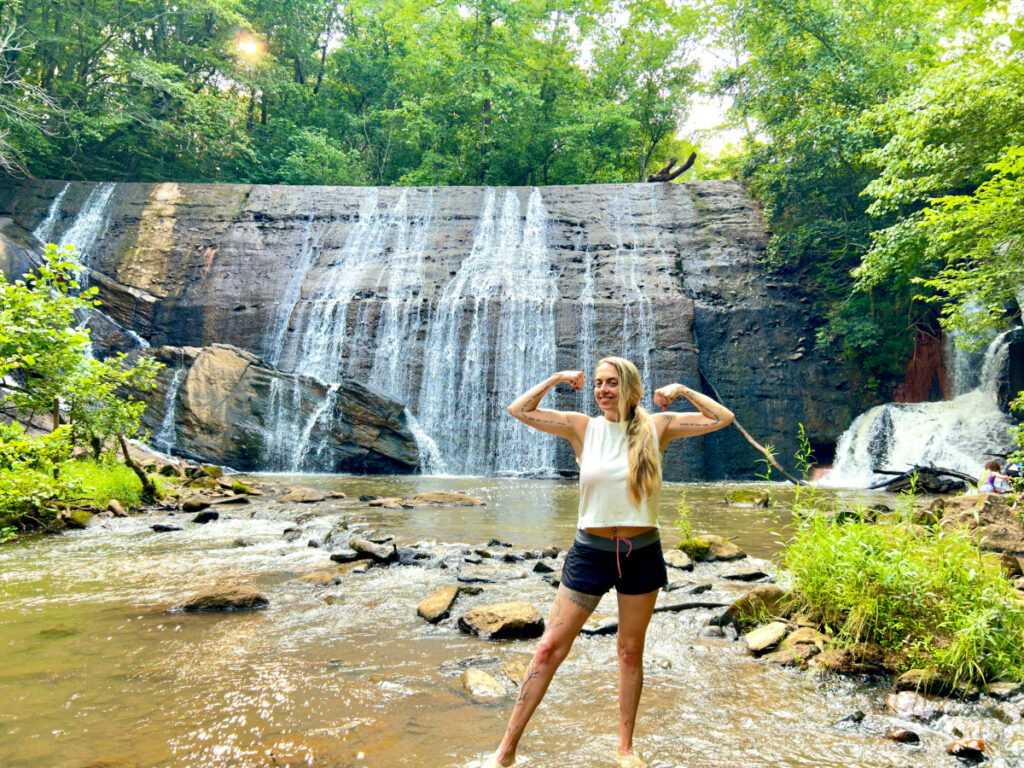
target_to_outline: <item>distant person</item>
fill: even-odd
[[[517,746],[527,724],[587,619],[610,588],[615,587],[618,601],[618,689],[620,720],[617,759],[620,766],[640,767],[646,765],[633,751],[633,734],[643,681],[642,661],[646,632],[659,590],[667,581],[658,525],[662,454],[671,441],[720,430],[732,423],[733,413],[712,399],[678,383],[665,386],[654,392],[654,403],[664,408],[682,395],[698,409],[699,413],[660,413],[652,416],[639,405],[643,392],[640,374],[631,361],[611,356],[600,361],[595,369],[594,396],[603,415],[593,418],[581,413],[537,408],[544,395],[560,382],[579,390],[585,383],[582,371],[560,371],[532,388],[509,405],[509,414],[535,429],[567,439],[572,444],[579,464],[580,503],[576,538],[564,562],[561,581],[544,633],[526,673],[499,749],[483,763],[485,768],[514,765]]]
[[[1000,493],[1005,492],[996,484],[1001,480],[1007,484],[1011,481],[1009,476],[1000,472],[1001,468],[999,462],[993,460],[986,463],[978,485],[978,493]]]

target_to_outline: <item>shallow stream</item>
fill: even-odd
[[[464,766],[494,748],[504,728],[513,694],[492,705],[475,702],[463,689],[459,675],[472,664],[502,679],[501,663],[529,660],[536,641],[485,641],[460,633],[451,620],[433,627],[415,615],[418,602],[455,580],[454,571],[398,566],[345,576],[338,586],[315,586],[298,578],[333,566],[325,550],[306,545],[345,518],[356,518],[407,543],[425,540],[481,546],[494,536],[520,547],[569,546],[575,522],[576,485],[567,481],[410,477],[307,476],[261,477],[260,481],[345,491],[350,500],[306,506],[266,502],[221,509],[231,517],[200,527],[183,514],[97,520],[88,530],[0,547],[0,766],[89,766]],[[921,746],[899,746],[884,736],[898,722],[884,714],[884,690],[773,667],[743,655],[741,643],[697,638],[710,609],[656,614],[649,631],[637,745],[652,765],[733,768],[772,766],[960,766],[944,750],[954,737],[939,726],[911,725],[923,737]],[[615,637],[581,637],[557,676],[520,747],[530,766],[611,766],[617,739]],[[660,603],[691,599],[728,601],[749,588],[715,579],[722,572],[776,567],[765,560],[779,552],[779,524],[764,509],[729,507],[722,499],[734,484],[668,485],[663,496],[662,523],[666,545],[676,542],[674,503],[685,486],[695,529],[732,537],[752,558],[734,563],[698,565],[695,573],[673,573],[670,578],[715,585],[697,599],[663,592]],[[232,582],[255,583],[271,601],[261,612],[193,615],[165,612],[201,586]],[[486,501],[486,507],[386,510],[351,503],[361,494],[409,496],[424,490],[463,490]],[[481,595],[460,597],[453,612],[507,600],[532,601],[545,616],[555,590],[533,573],[486,587]],[[1024,737],[1019,722],[989,735],[1006,755],[1024,756]],[[281,535],[306,513],[323,513],[301,522],[303,537],[288,543]],[[836,723],[858,708],[868,715],[859,726]],[[184,526],[181,532],[154,533],[149,526],[160,521]],[[615,613],[613,594],[599,605],[598,613]]]

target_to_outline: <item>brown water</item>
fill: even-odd
[[[477,704],[461,689],[460,672],[468,663],[495,673],[506,660],[528,660],[536,641],[489,642],[466,636],[449,624],[430,626],[414,615],[418,601],[455,579],[451,570],[398,567],[345,577],[340,586],[316,587],[293,579],[330,566],[326,551],[282,540],[282,531],[307,509],[262,503],[229,511],[234,518],[196,527],[182,515],[103,520],[84,531],[0,548],[0,766],[82,766],[104,758],[119,766],[463,766],[495,747],[504,727],[512,696],[494,705]],[[711,610],[655,614],[647,645],[645,689],[638,727],[638,746],[655,766],[957,766],[943,751],[952,737],[917,726],[924,746],[907,748],[888,741],[879,691],[764,665],[743,654],[739,643],[698,640],[697,632]],[[310,537],[326,532],[339,517],[357,515],[403,542],[430,540],[479,544],[494,536],[526,547],[569,546],[575,522],[576,489],[573,482],[466,478],[364,478],[308,476],[286,480],[358,494],[409,496],[426,489],[464,490],[487,501],[486,508],[340,509],[301,524]],[[558,673],[521,746],[532,766],[611,766],[617,719],[614,637],[583,637]],[[738,564],[703,565],[686,577],[699,584],[724,571],[761,567],[778,549],[777,522],[762,509],[728,507],[721,502],[728,485],[686,485],[695,528],[733,537],[753,558]],[[258,584],[271,601],[269,609],[256,613],[189,615],[164,611],[202,585],[232,581]],[[516,598],[534,603],[546,615],[554,590],[533,575],[459,600],[455,611]],[[666,487],[662,532],[668,544],[678,539],[670,524],[679,486]],[[727,601],[744,589],[717,583],[702,599]],[[835,721],[859,707],[869,715],[862,725],[843,729]],[[186,531],[157,535],[148,527],[157,521],[182,524]],[[989,738],[1017,739],[1024,756],[1024,735],[1009,731]],[[597,611],[615,613],[614,596],[608,596]],[[240,536],[254,546],[233,547]],[[660,601],[688,599],[675,592]]]

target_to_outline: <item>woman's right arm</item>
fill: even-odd
[[[584,385],[584,374],[580,371],[562,371],[551,376],[530,389],[508,406],[508,413],[525,424],[541,431],[569,439],[579,456],[581,450],[589,416],[576,412],[566,412],[550,409],[540,409],[538,405],[547,392],[560,383],[568,383],[577,391]]]

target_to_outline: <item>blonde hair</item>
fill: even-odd
[[[642,379],[638,370],[632,362],[620,357],[606,357],[599,361],[595,369],[606,363],[610,364],[617,370],[619,382],[619,393],[617,408],[620,421],[625,424],[628,441],[628,460],[627,495],[631,502],[637,506],[650,497],[661,483],[661,452],[656,442],[651,415],[639,403],[643,395]]]

